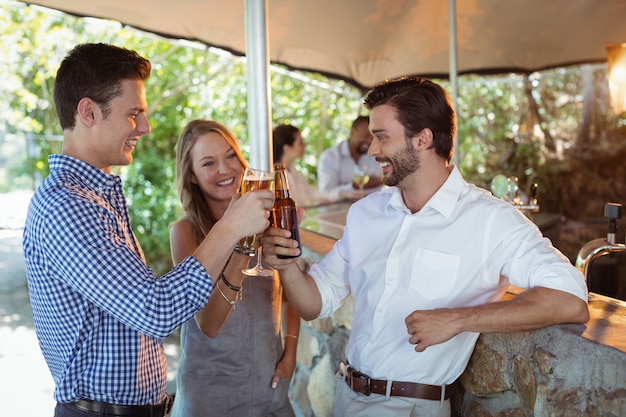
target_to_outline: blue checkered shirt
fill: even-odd
[[[212,285],[206,271],[196,259],[189,257],[164,276],[158,278],[145,263],[141,248],[131,229],[126,202],[119,177],[107,174],[79,160],[63,155],[53,155],[49,157],[50,174],[34,195],[29,208],[23,239],[29,289],[36,331],[41,349],[52,374],[56,387],[54,397],[58,402],[72,402],[84,398],[116,404],[156,404],[164,400],[167,375],[162,340],[204,306],[210,296]]]

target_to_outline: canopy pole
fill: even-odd
[[[460,169],[460,153],[458,139],[458,126],[459,122],[458,111],[458,90],[457,67],[457,49],[456,16],[456,0],[449,0],[449,40],[450,44],[449,67],[449,76],[451,92],[452,105],[456,114],[457,128],[453,141],[453,147],[454,151],[452,157],[452,163]]]
[[[255,168],[271,171],[273,165],[271,125],[271,111],[270,107],[271,99],[270,89],[268,48],[269,42],[269,36],[267,28],[268,14],[268,0],[244,0],[246,40],[247,72],[248,86],[247,90],[248,106],[248,134],[250,149],[249,163]]]

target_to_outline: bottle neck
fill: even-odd
[[[286,178],[282,178],[278,179],[279,175],[275,181],[275,198],[277,199],[281,199],[290,198],[290,194],[288,186],[288,183],[286,182]],[[282,174],[284,175],[284,171]]]
[[[285,164],[275,165],[275,199],[281,199],[290,198],[289,187],[286,172],[286,168]]]

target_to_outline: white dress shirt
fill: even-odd
[[[318,190],[325,192],[331,192],[354,191],[353,184],[354,171],[356,164],[350,154],[348,140],[345,140],[336,145],[323,151],[319,158],[317,171],[318,177]],[[367,154],[363,154],[359,158],[358,164],[362,166],[366,166],[371,176],[380,176],[382,172],[380,165],[375,159]],[[365,193],[373,193],[382,187],[365,189]]]
[[[296,202],[299,207],[309,207],[333,202],[339,200],[340,194],[338,190],[327,192],[321,192],[307,181],[303,174],[302,174],[293,166],[287,168],[287,175],[291,198]]]
[[[392,187],[371,195],[353,204],[350,209],[343,237],[320,263],[313,266],[310,271],[318,286],[322,297],[321,318],[331,315],[351,293],[355,303],[351,335],[346,348],[347,359],[354,368],[375,378],[440,385],[453,383],[465,369],[479,333],[463,332],[444,343],[429,347],[423,352],[416,352],[409,341],[405,319],[412,311],[480,305],[499,300],[509,283],[521,288],[540,286],[565,291],[587,301],[587,290],[582,275],[541,233],[538,228],[510,204],[494,197],[486,191],[465,182],[456,167],[451,167],[451,174],[444,184],[418,213],[411,214],[404,203],[399,188]]]

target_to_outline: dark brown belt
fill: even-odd
[[[165,416],[169,413],[173,401],[172,397],[167,396],[166,400],[163,404],[155,405],[125,405],[113,404],[84,399],[71,403],[65,404],[79,410],[89,412],[98,413],[105,416],[136,417],[161,417]]]
[[[407,382],[392,381],[373,379],[349,366],[346,367],[346,381],[352,390],[369,396],[372,393],[386,395],[387,384],[391,383],[391,391],[390,395],[440,401],[442,397],[442,386]],[[444,385],[444,399],[447,400],[450,396]]]

